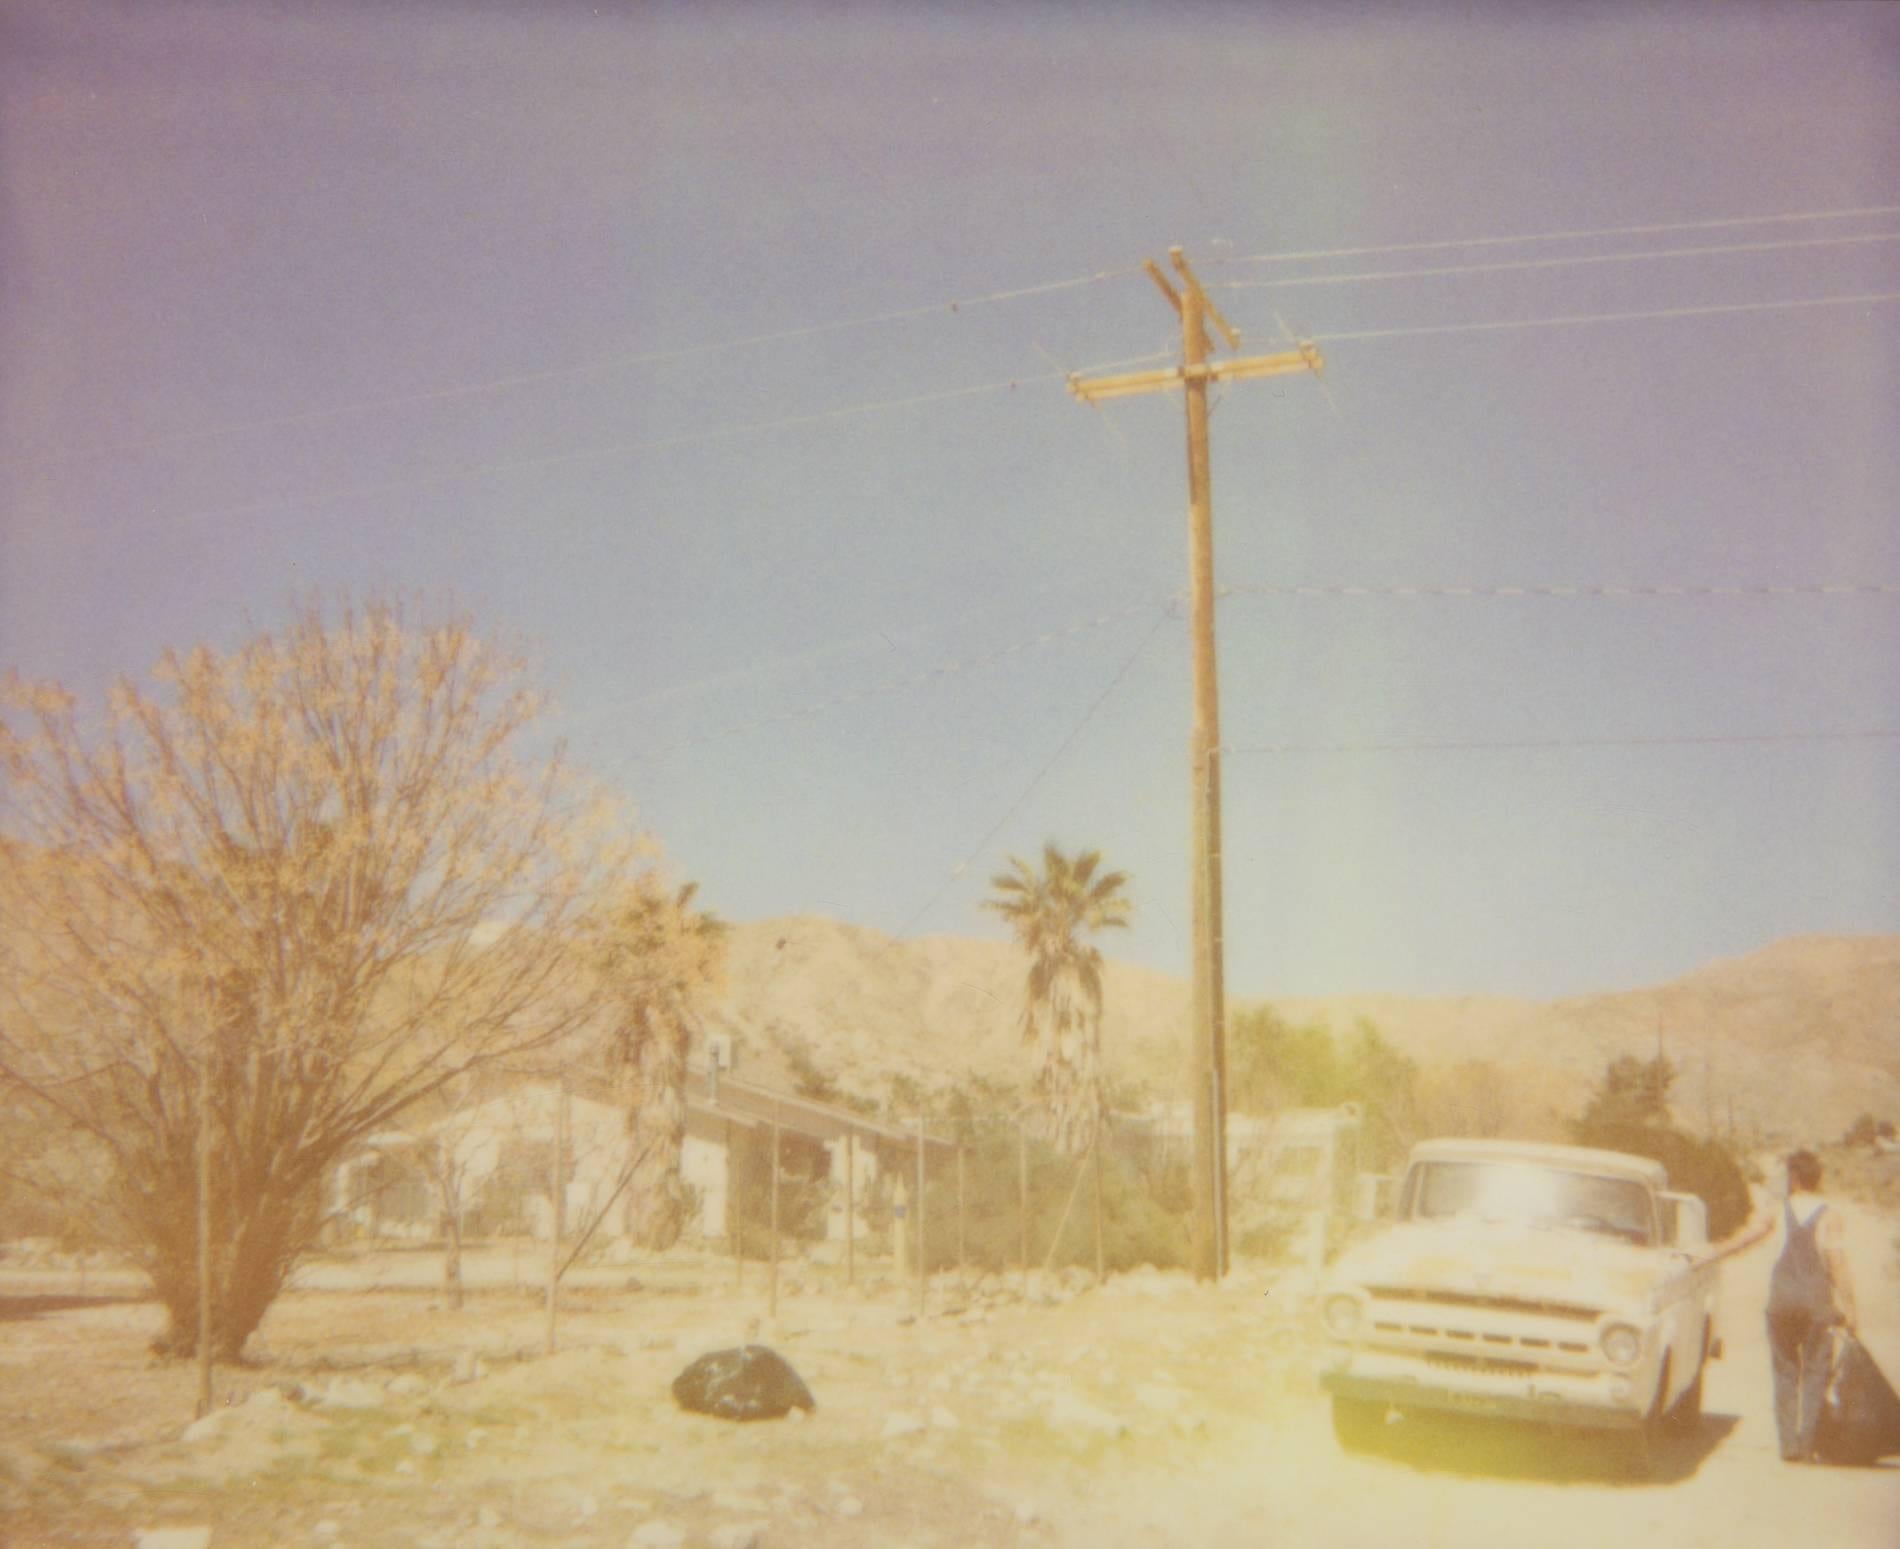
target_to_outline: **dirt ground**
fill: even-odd
[[[1147,1271],[1085,1289],[1038,1281],[1026,1303],[1005,1284],[939,1283],[921,1320],[909,1289],[886,1278],[847,1291],[834,1270],[787,1270],[776,1323],[767,1319],[760,1266],[735,1291],[730,1264],[678,1255],[591,1274],[564,1299],[558,1355],[539,1355],[545,1325],[531,1258],[490,1255],[472,1267],[480,1288],[459,1313],[441,1308],[418,1256],[314,1268],[268,1315],[250,1367],[219,1371],[217,1416],[188,1434],[196,1374],[146,1354],[161,1311],[136,1299],[70,1306],[71,1276],[0,1278],[0,1543],[129,1545],[143,1529],[208,1525],[213,1545],[422,1546],[614,1545],[614,1549],[999,1546],[1311,1545],[1776,1546],[1889,1549],[1900,1542],[1900,1471],[1788,1467],[1776,1459],[1760,1318],[1771,1243],[1729,1264],[1723,1286],[1728,1357],[1710,1369],[1705,1420],[1643,1479],[1600,1441],[1465,1427],[1400,1425],[1376,1457],[1339,1453],[1282,1285],[1245,1267],[1218,1290]],[[787,1356],[817,1396],[811,1417],[741,1426],[680,1412],[669,1396],[670,1379],[695,1355],[753,1336]],[[1900,1371],[1900,1302],[1892,1274],[1894,1218],[1846,1205],[1868,1343],[1890,1371]]]

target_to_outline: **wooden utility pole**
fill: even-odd
[[[1194,1077],[1193,1220],[1192,1251],[1194,1274],[1201,1280],[1217,1279],[1226,1269],[1224,962],[1220,828],[1219,724],[1214,622],[1215,597],[1207,411],[1207,384],[1322,370],[1319,349],[1308,341],[1289,352],[1208,362],[1214,347],[1206,326],[1211,319],[1231,349],[1238,350],[1241,338],[1209,299],[1180,248],[1170,248],[1170,259],[1183,285],[1178,291],[1152,259],[1144,267],[1182,320],[1183,357],[1179,367],[1088,379],[1070,378],[1070,391],[1091,406],[1105,399],[1183,388],[1186,396],[1189,487],[1190,630],[1193,644],[1193,721],[1190,743],[1192,836],[1191,893],[1193,960],[1191,1009]]]
[[[919,1319],[925,1314],[927,1287],[927,1259],[925,1198],[926,1176],[925,1141],[925,1117],[919,1113],[916,1122],[917,1132],[915,1214],[915,1237],[917,1260],[916,1304]]]

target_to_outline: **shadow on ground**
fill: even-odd
[[[1738,1416],[1705,1413],[1693,1428],[1659,1437],[1645,1454],[1635,1433],[1567,1431],[1546,1427],[1515,1426],[1455,1415],[1423,1415],[1400,1418],[1389,1424],[1366,1454],[1409,1466],[1418,1471],[1558,1483],[1619,1484],[1633,1487],[1674,1485],[1691,1478],[1741,1423]]]
[[[14,1295],[0,1294],[0,1323],[28,1320],[49,1314],[78,1309],[135,1304],[151,1300],[149,1296],[126,1294],[82,1295],[78,1294]]]

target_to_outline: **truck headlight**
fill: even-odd
[[[1349,1339],[1358,1331],[1362,1314],[1359,1299],[1352,1295],[1341,1293],[1329,1297],[1324,1306],[1324,1320],[1330,1334],[1337,1339]]]
[[[1642,1348],[1642,1337],[1640,1331],[1628,1324],[1610,1324],[1603,1331],[1600,1342],[1604,1354],[1612,1363],[1622,1366],[1632,1365],[1639,1359]]]

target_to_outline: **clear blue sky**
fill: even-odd
[[[235,641],[309,587],[448,595],[530,642],[578,758],[627,793],[708,902],[732,919],[815,912],[893,932],[997,933],[976,905],[1005,852],[1086,844],[1131,873],[1137,923],[1111,951],[1177,973],[1187,964],[1184,450],[1178,395],[1085,409],[1063,392],[1062,371],[1170,349],[1173,317],[1134,263],[1182,243],[1254,350],[1282,347],[1282,325],[1322,341],[1329,372],[1228,389],[1212,421],[1219,580],[1241,590],[1221,603],[1230,986],[1239,993],[1587,991],[1652,983],[1797,932],[1900,932],[1900,739],[1900,661],[1900,595],[1404,597],[1395,588],[1900,586],[1900,304],[1783,305],[1900,292],[1900,12],[1887,6],[1451,7],[1079,7],[95,4],[0,0],[0,663],[92,695],[174,643]],[[1650,319],[1473,328],[1638,312]]]

